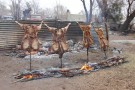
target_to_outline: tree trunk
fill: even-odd
[[[93,8],[92,10],[93,4],[94,1],[90,0],[90,11],[88,23],[89,22],[93,21],[92,20],[92,12]]]
[[[88,18],[89,20],[87,8],[86,7],[85,0],[81,0],[83,4],[85,12],[86,18],[86,23],[90,22],[89,21]]]
[[[133,13],[132,13],[128,16],[127,17],[125,21],[122,26],[121,26],[119,30],[122,31],[128,31],[128,27],[131,21],[134,19],[135,15],[135,11],[134,9]]]
[[[114,21],[112,22],[116,22],[115,18],[113,16],[108,8],[107,0],[96,0],[99,7],[100,7],[101,11],[102,17],[104,17],[107,22],[107,20],[109,17]],[[102,3],[101,4],[101,2],[102,2]]]

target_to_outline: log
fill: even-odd
[[[117,56],[118,57],[113,57],[109,58],[106,60],[98,63],[98,64],[101,68],[108,67],[116,65],[118,65],[125,62],[125,58]]]
[[[80,70],[80,68],[53,68],[55,69],[48,70],[43,73],[44,72],[37,71],[33,71],[29,72],[31,71],[25,73],[24,71],[24,73],[20,73],[16,75],[14,75],[15,80],[16,79],[20,79],[14,82],[25,82],[26,81],[38,79],[50,77],[54,77],[58,76],[61,77],[72,77],[76,75],[83,74],[83,72],[84,71]]]

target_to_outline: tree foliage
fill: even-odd
[[[114,2],[110,2],[110,4],[108,8],[110,13],[111,13],[111,14],[115,19],[115,21],[120,22],[121,19],[122,21],[122,11],[121,13],[123,5],[123,0],[121,1],[122,0],[117,1],[119,0],[114,0]]]
[[[134,19],[135,15],[135,0],[126,0],[127,5],[128,3],[127,12],[126,19],[123,24],[122,26],[121,24],[120,31],[126,31],[124,32],[128,31],[128,28],[132,20]]]
[[[102,14],[102,18],[103,16],[106,20],[111,19],[115,22],[120,21],[122,18],[122,14],[121,10],[123,5],[123,0],[97,0],[97,2],[99,6],[99,9],[100,7]]]

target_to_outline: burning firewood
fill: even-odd
[[[61,74],[61,77],[72,77],[76,75],[83,74],[83,72],[84,71],[80,70],[80,68],[60,68],[53,70],[49,70],[49,72],[53,73],[57,73]]]
[[[83,74],[83,72],[84,71],[80,70],[80,68],[53,68],[49,70],[47,68],[44,72],[42,71],[35,71],[20,73],[16,75],[14,75],[14,78],[17,79],[19,79],[13,83],[19,82],[23,82],[37,79],[45,78],[49,77],[47,78],[52,77],[72,77],[76,75]]]
[[[30,80],[35,78],[39,78],[44,75],[40,73],[27,73],[25,74],[21,74],[14,77],[17,79],[26,79]]]
[[[97,63],[87,63],[80,68],[51,68],[43,70],[31,71],[32,72],[28,71],[23,73],[18,73],[20,74],[14,75],[15,80],[16,79],[19,79],[13,83],[19,82],[23,82],[32,80],[44,78],[55,77],[72,77],[78,75],[90,74],[89,73],[89,72],[94,71],[96,71],[103,68],[108,67],[109,67],[121,64],[125,62],[125,58],[117,56],[118,57],[112,57],[104,61]]]
[[[108,67],[121,64],[125,62],[125,58],[117,56],[118,57],[112,57],[104,61],[98,63],[98,64],[101,68]]]
[[[31,72],[21,73],[13,76],[15,77],[13,78],[17,79],[19,79],[13,83],[18,82],[23,82],[32,80],[39,79],[47,77],[47,75],[41,72],[33,71]]]
[[[82,66],[80,70],[85,70],[90,71],[94,69],[90,66],[86,64]]]

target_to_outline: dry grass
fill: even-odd
[[[124,57],[128,57],[125,59],[130,62],[129,63],[122,66],[123,67],[128,69],[129,70],[135,70],[135,54],[134,54],[131,52],[126,52],[125,54],[124,52]]]

